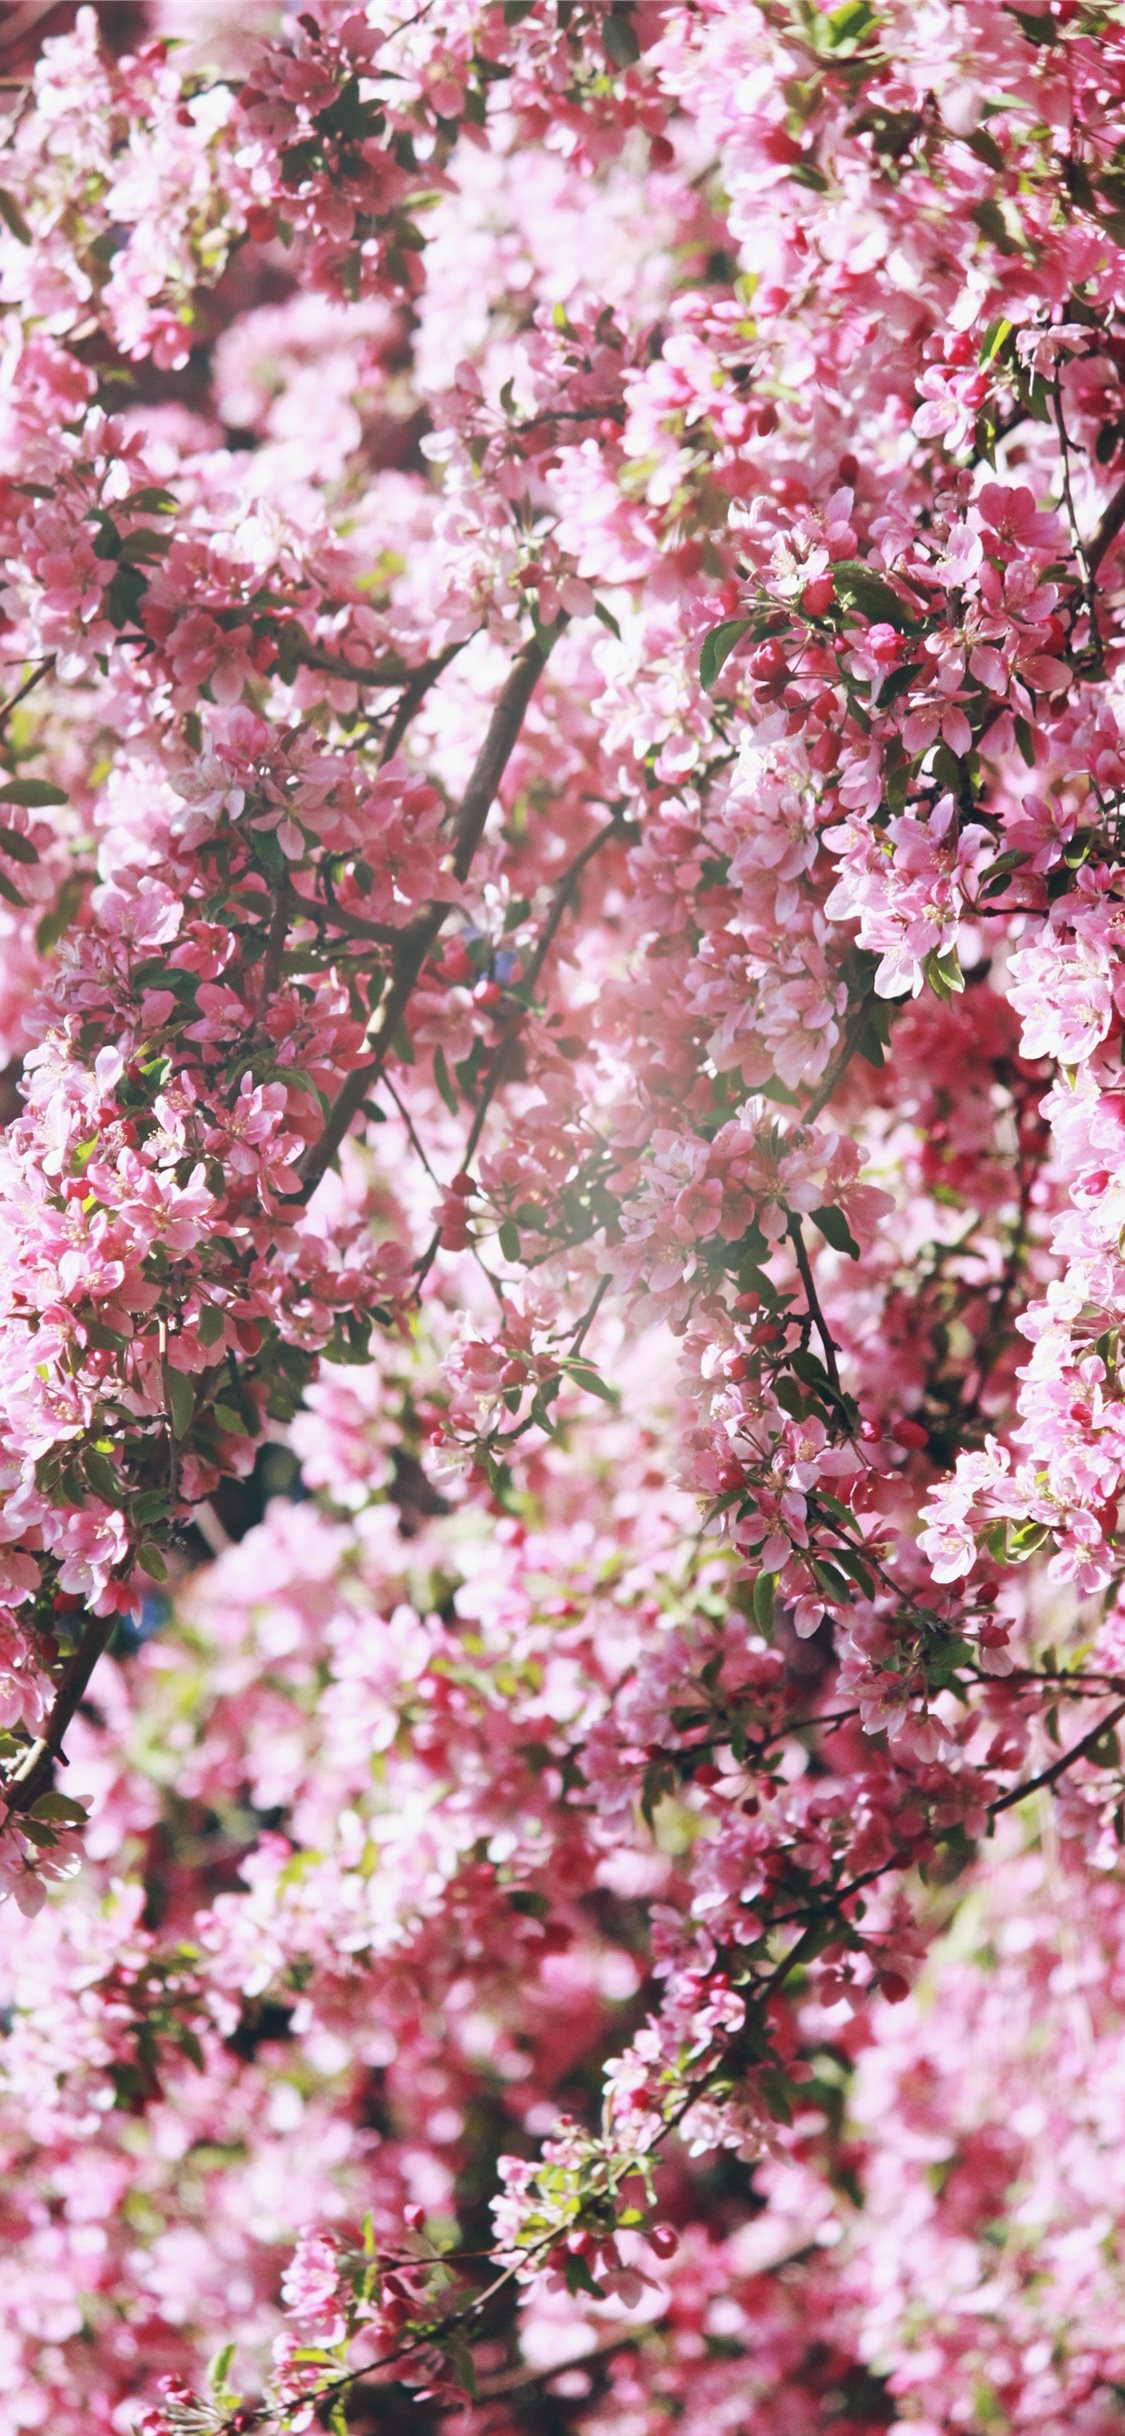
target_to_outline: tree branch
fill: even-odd
[[[1080,1758],[1086,1755],[1104,1735],[1112,1731],[1125,1717],[1125,1698],[1074,1744],[1061,1754],[1052,1764],[1030,1780],[1026,1780],[989,1804],[990,1815],[995,1816],[1033,1793],[1050,1787]]]
[[[808,1320],[816,1327],[824,1355],[825,1366],[834,1389],[839,1396],[840,1382],[835,1347],[820,1305],[799,1218],[791,1212],[788,1218],[788,1234],[793,1247],[806,1300]]]
[[[1100,523],[1085,552],[1086,563],[1090,579],[1094,577],[1102,561],[1125,525],[1125,483],[1121,484],[1104,511]]]
[[[48,1785],[53,1764],[61,1754],[61,1746],[68,1727],[84,1695],[93,1672],[110,1639],[117,1620],[116,1613],[105,1617],[89,1617],[82,1635],[60,1678],[44,1734],[31,1744],[10,1777],[0,1787],[0,1799],[7,1804],[8,1811],[29,1811]]]
[[[375,1012],[369,1037],[379,1043],[375,1055],[350,1073],[338,1093],[319,1141],[310,1147],[301,1165],[302,1197],[307,1200],[330,1165],[364,1099],[383,1071],[394,1037],[428,955],[439,934],[450,906],[448,900],[433,901],[400,933],[400,943],[391,964],[389,986]],[[547,638],[534,637],[523,646],[495,705],[489,727],[453,824],[452,865],[455,878],[464,882],[478,848],[488,814],[558,628]]]
[[[528,997],[533,992],[563,918],[575,884],[581,874],[611,837],[621,833],[621,819],[617,814],[574,857],[559,882],[546,922],[521,986]],[[480,1095],[460,1162],[462,1171],[468,1169],[481,1137],[489,1108],[504,1079],[506,1069],[530,1008],[524,1007],[519,1018],[499,1041],[482,1084]],[[419,1286],[431,1267],[440,1247],[441,1231],[439,1227],[416,1265]]]

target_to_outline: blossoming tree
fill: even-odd
[[[0,2024],[0,2426],[61,2436],[447,2428],[460,2436],[863,2436],[901,2421],[930,2436],[1125,2432],[1125,1567],[1118,1513],[1125,1486],[1125,10],[1085,0],[257,0],[11,11],[3,81],[0,910]]]

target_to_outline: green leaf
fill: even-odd
[[[125,509],[130,512],[175,514],[178,508],[178,501],[172,494],[160,486],[145,486],[128,496],[123,504]]]
[[[142,1526],[164,1519],[169,1512],[170,1500],[168,1491],[163,1488],[144,1490],[131,1501],[131,1512],[134,1520]]]
[[[759,2087],[768,2111],[772,2118],[790,2126],[793,2120],[791,2104],[792,2085],[777,2067],[769,2066],[761,2070],[759,2077]]]
[[[600,621],[611,633],[616,639],[621,640],[621,630],[617,619],[604,603],[600,601],[595,601],[594,613]]]
[[[741,638],[749,629],[753,621],[746,618],[726,620],[710,631],[703,643],[700,655],[700,679],[706,691],[712,691],[727,659]]]
[[[225,1403],[216,1403],[212,1408],[212,1417],[219,1428],[226,1433],[248,1436],[251,1434],[243,1417],[236,1409]]]
[[[640,57],[640,48],[630,12],[611,7],[602,25],[602,37],[608,59],[618,68],[624,70],[637,63]]]
[[[155,1543],[145,1540],[138,1547],[136,1560],[141,1569],[153,1580],[160,1584],[168,1579],[168,1569],[162,1553]]]
[[[213,1345],[224,1334],[224,1315],[217,1305],[209,1304],[202,1308],[197,1330],[201,1343],[206,1347]]]
[[[772,1573],[760,1573],[754,1583],[752,1599],[755,1620],[762,1632],[768,1632],[772,1624],[778,1576]]]
[[[876,1592],[875,1582],[870,1572],[854,1549],[846,1545],[838,1545],[835,1551],[835,1560],[838,1566],[846,1571],[856,1582],[867,1598],[874,1599]]]
[[[909,690],[921,673],[922,664],[916,660],[902,664],[885,675],[880,686],[878,699],[881,711],[890,706]]]
[[[228,2393],[228,2376],[236,2351],[236,2341],[230,2340],[212,2358],[207,2371],[207,2381],[211,2393],[225,2400]]]
[[[110,1505],[119,1506],[121,1501],[121,1485],[114,1467],[109,1458],[95,1447],[86,1448],[83,1460],[83,1466],[86,1478],[95,1493]]]
[[[22,864],[35,864],[39,859],[38,851],[30,839],[19,832],[0,825],[0,847],[14,859]]]
[[[41,955],[46,955],[69,928],[82,899],[83,887],[81,880],[72,876],[63,883],[54,905],[44,913],[36,928],[36,948]]]
[[[520,1236],[517,1228],[509,1219],[500,1225],[498,1232],[499,1245],[504,1258],[513,1264],[519,1262],[521,1255]]]
[[[23,245],[29,245],[32,241],[32,233],[17,202],[8,190],[0,188],[0,216],[12,235]]]
[[[575,1386],[616,1408],[619,1401],[618,1393],[603,1380],[593,1366],[583,1360],[569,1360],[562,1365]]]
[[[83,1804],[58,1792],[50,1791],[41,1796],[34,1805],[31,1815],[35,1818],[56,1825],[82,1827],[87,1823],[88,1813]]]
[[[840,561],[830,569],[839,596],[871,623],[889,623],[901,632],[918,632],[918,624],[888,581],[862,561]]]
[[[118,556],[121,564],[133,565],[155,562],[167,553],[171,545],[171,537],[169,533],[150,528],[140,527],[124,538]]]
[[[977,128],[960,138],[974,154],[979,159],[996,172],[1003,173],[1005,168],[1004,154],[995,139],[983,128]],[[991,361],[1012,327],[1012,323],[1002,320],[995,326],[1002,335],[988,342],[988,352],[981,357],[982,364]]]
[[[831,1246],[854,1260],[860,1259],[860,1248],[852,1235],[844,1213],[838,1206],[824,1205],[810,1212],[812,1221]]]
[[[820,1588],[828,1596],[837,1600],[851,1601],[851,1586],[845,1575],[835,1566],[826,1560],[814,1557],[811,1561],[813,1573]]]
[[[1050,1536],[1047,1526],[1031,1521],[1008,1526],[1008,1554],[1011,1561],[1024,1562],[1047,1543]]]
[[[878,24],[876,13],[867,0],[842,0],[842,4],[829,13],[826,23],[828,42],[834,51],[847,44],[858,44]]]
[[[954,995],[963,992],[965,986],[956,949],[947,949],[941,952],[931,951],[924,960],[923,970],[926,981],[942,1001],[948,1003]]]
[[[584,2258],[577,2251],[565,2254],[563,2262],[563,2274],[568,2292],[573,2295],[583,2292],[599,2299],[606,2298],[604,2289],[595,2281]]]
[[[178,1439],[183,1438],[191,1426],[195,1404],[194,1388],[190,1378],[179,1370],[169,1369],[166,1374],[166,1388],[169,1412],[174,1436]]]
[[[1006,888],[1010,875],[1028,862],[1030,858],[1026,851],[1010,849],[997,856],[981,874],[978,890],[978,894],[982,896],[1000,894]]]
[[[5,873],[0,870],[0,897],[13,906],[21,909],[26,907],[28,900]]]
[[[1051,47],[1058,42],[1058,34],[1052,18],[1048,13],[1040,15],[1011,10],[1026,38],[1036,45]]]
[[[452,1114],[457,1115],[460,1103],[457,1092],[451,1076],[443,1048],[439,1044],[435,1049],[433,1063],[434,1079],[443,1101]]]
[[[68,802],[66,792],[45,781],[33,779],[15,779],[0,787],[0,803],[10,803],[33,809],[60,806]]]

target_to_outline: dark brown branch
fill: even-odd
[[[384,765],[393,757],[410,723],[432,685],[472,637],[465,637],[449,645],[432,660],[423,663],[406,684],[381,747],[380,766]]]
[[[791,1212],[788,1219],[788,1234],[793,1247],[806,1300],[808,1322],[815,1326],[821,1343],[827,1372],[836,1393],[840,1394],[840,1382],[835,1347],[820,1305],[799,1218]]]
[[[621,822],[617,815],[574,856],[561,878],[539,941],[520,987],[531,997],[558,931],[579,876],[612,836],[621,834]],[[499,1042],[486,1073],[460,1163],[462,1171],[468,1170],[480,1140],[489,1109],[501,1086],[529,1009],[524,1007],[519,1018]],[[431,1267],[440,1246],[440,1227],[435,1233],[416,1266],[419,1286]]]
[[[1097,529],[1086,549],[1086,563],[1090,579],[1094,577],[1102,561],[1125,525],[1125,482],[1107,505]]]
[[[51,654],[38,664],[24,682],[0,706],[0,733],[4,728],[11,713],[38,685],[55,667],[55,655]]]
[[[10,1777],[0,1787],[0,1796],[10,1811],[29,1811],[48,1786],[53,1765],[59,1756],[66,1731],[85,1693],[92,1674],[111,1637],[117,1618],[113,1613],[106,1617],[89,1617],[79,1641],[60,1678],[44,1734],[31,1744]]]
[[[1033,1793],[1050,1787],[1079,1759],[1087,1754],[1104,1735],[1112,1731],[1125,1717],[1125,1698],[1082,1737],[1059,1756],[1052,1764],[1030,1780],[1026,1780],[989,1805],[989,1814],[995,1816]]]
[[[382,1073],[396,1033],[428,955],[438,937],[450,906],[447,900],[433,901],[402,931],[391,968],[388,987],[374,1014],[371,1036],[379,1044],[373,1057],[352,1071],[340,1089],[318,1143],[311,1146],[302,1163],[302,1195],[307,1200],[330,1165],[365,1097]],[[520,651],[495,706],[488,730],[453,824],[452,862],[455,878],[464,882],[475,856],[490,809],[555,634],[547,638],[533,637]]]
[[[292,900],[288,878],[284,877],[280,883],[270,920],[256,1009],[256,1021],[259,1026],[264,1022],[272,997],[279,984],[290,923]]]

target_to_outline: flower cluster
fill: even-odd
[[[421,2426],[517,2436],[542,2393],[563,2436],[887,2428],[1115,2436],[1125,2384],[1118,2258],[1125,1467],[1125,591],[1125,33],[1093,0],[760,0],[326,0],[245,11],[141,0],[14,28],[0,212],[0,546],[0,1832],[3,2211],[16,2262],[0,2314],[0,2378],[17,2428],[89,2436],[363,2427],[405,2387]]]

